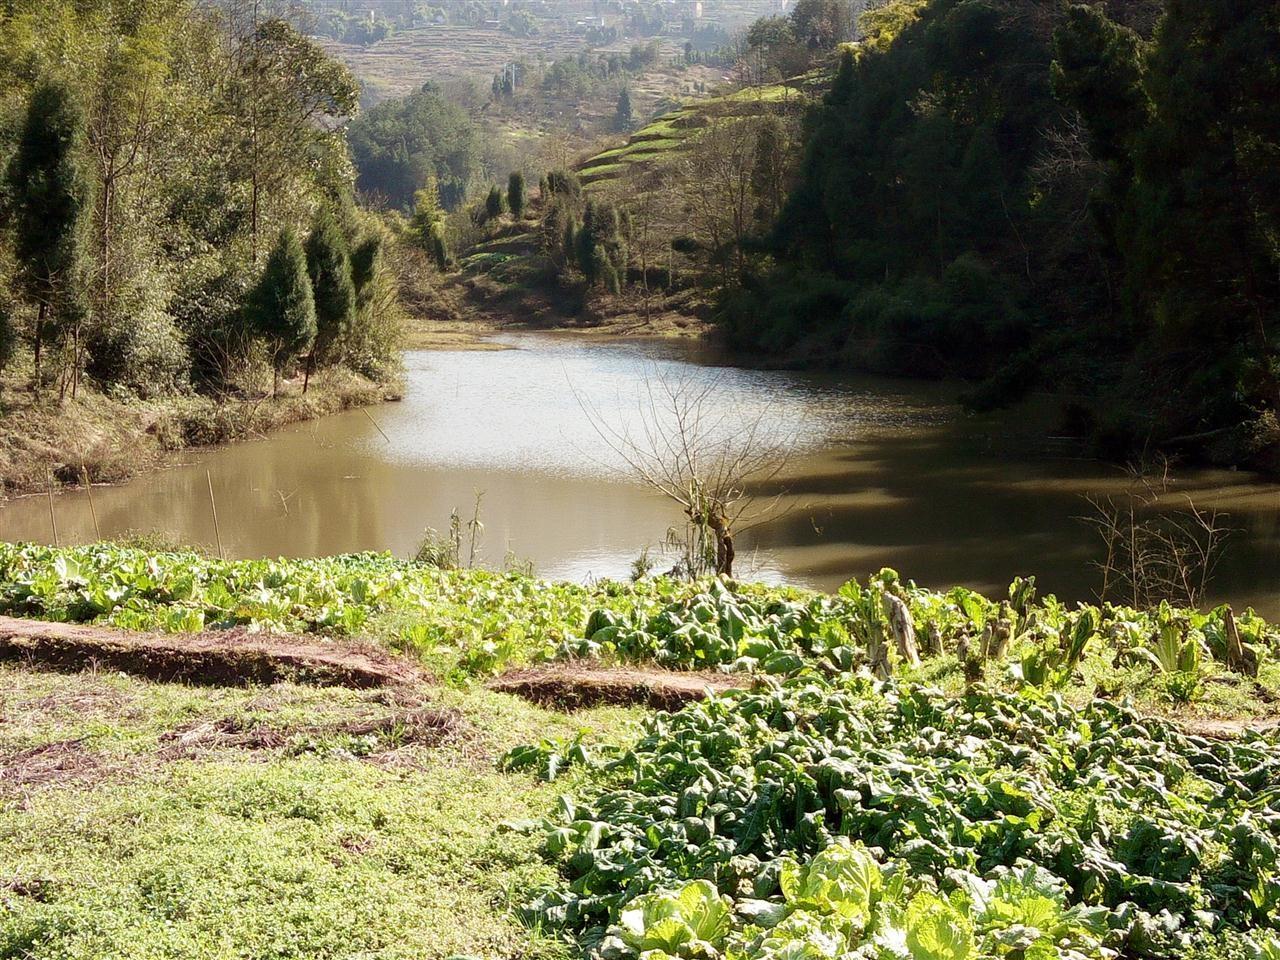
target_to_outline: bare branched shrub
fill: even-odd
[[[1103,578],[1098,598],[1144,607],[1165,601],[1194,608],[1202,605],[1229,530],[1225,524],[1226,516],[1213,509],[1202,509],[1187,494],[1177,497],[1172,491],[1168,462],[1163,459],[1156,463],[1129,466],[1131,481],[1125,493],[1117,497],[1086,497],[1092,512],[1081,519],[1096,530],[1102,542],[1103,556],[1096,564]]]
[[[677,572],[693,577],[709,573],[732,576],[736,553],[735,536],[776,514],[779,496],[759,497],[754,490],[777,477],[788,461],[791,444],[766,407],[746,413],[725,398],[721,377],[658,375],[648,377],[641,390],[636,418],[614,424],[580,395],[578,399],[597,433],[624,464],[626,474],[682,507],[687,524],[669,531],[665,545],[683,555]]]

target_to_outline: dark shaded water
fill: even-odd
[[[405,401],[370,411],[390,441],[359,410],[281,431],[270,438],[192,454],[186,461],[118,487],[94,489],[94,499],[104,537],[148,529],[207,544],[214,540],[205,470],[212,475],[224,542],[230,555],[317,555],[371,548],[411,554],[427,527],[446,528],[453,507],[468,519],[477,493],[483,493],[481,554],[492,564],[511,552],[549,577],[623,576],[635,556],[681,519],[679,509],[626,478],[587,414],[624,430],[638,423],[643,385],[663,376],[711,385],[720,406],[744,423],[760,417],[797,451],[775,487],[784,492],[782,515],[742,537],[741,572],[831,589],[887,565],[931,587],[958,583],[1000,592],[1015,574],[1034,573],[1044,589],[1083,599],[1095,589],[1096,535],[1078,518],[1087,511],[1085,495],[1122,495],[1128,481],[1113,467],[1054,455],[1019,418],[970,419],[956,412],[946,387],[916,382],[742,370],[701,363],[676,344],[587,343],[557,336],[522,336],[502,352],[416,352],[408,355]],[[1169,503],[1190,494],[1201,507],[1220,509],[1233,529],[1212,595],[1280,616],[1280,488],[1243,473],[1195,470],[1178,474]],[[38,496],[0,505],[0,538],[49,541],[48,503]],[[85,493],[73,490],[55,499],[62,540],[92,540],[93,529]]]

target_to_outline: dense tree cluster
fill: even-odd
[[[465,109],[449,101],[435,84],[428,83],[411,95],[381,103],[366,111],[351,124],[348,134],[360,192],[369,199],[406,211],[411,209],[415,194],[429,178],[435,178],[439,199],[448,210],[462,205],[472,180],[481,165],[481,147],[476,126]]]
[[[1247,459],[1275,441],[1280,355],[1280,6],[1255,0],[1165,0],[1158,21],[1139,2],[1059,9],[1025,0],[896,0],[868,17],[870,40],[843,58],[829,94],[808,120],[801,174],[771,232],[770,253],[723,302],[727,327],[737,344],[769,351],[805,349],[819,361],[912,375],[976,378],[975,403],[999,403],[1039,384],[1087,399],[1072,406],[1072,420],[1118,452],[1147,444],[1206,439],[1225,459]]]
[[[745,45],[740,63],[747,68],[749,80],[757,83],[794,77],[808,69],[813,58],[822,56],[839,44],[853,39],[856,12],[867,8],[866,0],[798,0],[788,14],[762,17],[751,24],[744,37]]]
[[[145,395],[248,386],[269,353],[278,371],[316,344],[316,363],[346,361],[375,375],[392,363],[395,347],[370,334],[385,323],[371,312],[394,308],[383,295],[356,305],[346,247],[365,246],[364,283],[371,288],[388,285],[369,244],[381,228],[355,209],[344,125],[357,109],[358,88],[348,71],[285,21],[262,17],[253,3],[230,0],[214,9],[185,0],[17,0],[0,12],[0,239],[0,359],[29,358],[33,388],[75,396],[86,374],[102,387]],[[309,233],[315,268],[310,278],[301,238]]]

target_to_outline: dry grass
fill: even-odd
[[[59,401],[55,393],[38,397],[9,381],[0,394],[0,495],[17,495],[42,490],[50,483],[80,484],[86,473],[92,483],[119,483],[153,466],[174,450],[256,437],[283,426],[390,399],[389,389],[343,369],[332,369],[313,377],[308,392],[303,396],[300,381],[285,383],[281,397],[223,398],[189,395],[148,400],[110,397],[85,386],[76,399]]]
[[[501,30],[448,25],[435,25],[399,31],[383,41],[366,47],[323,40],[324,46],[348,65],[365,86],[372,99],[380,100],[407,95],[429,80],[438,80],[443,76],[488,78],[512,60],[526,59],[532,63],[541,53],[548,61],[581,50],[583,39],[567,31],[550,31],[523,39]]]

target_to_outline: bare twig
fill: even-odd
[[[1155,605],[1164,600],[1194,608],[1202,605],[1229,531],[1225,516],[1216,510],[1200,508],[1190,496],[1184,495],[1185,505],[1174,509],[1164,509],[1172,481],[1167,460],[1130,466],[1131,486],[1122,497],[1086,497],[1092,512],[1082,520],[1094,527],[1103,543],[1103,556],[1096,564],[1102,576],[1100,600],[1115,599],[1136,607]]]

